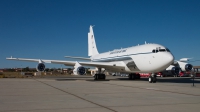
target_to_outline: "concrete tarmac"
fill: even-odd
[[[106,81],[94,81],[91,76],[62,76],[56,77],[33,78],[29,78],[21,79],[17,78],[9,79],[0,79],[0,112],[64,112],[134,112],[196,112],[200,111],[200,79],[195,79],[195,87],[192,86],[192,80],[189,78],[171,77],[158,78],[158,83],[149,83],[147,78],[143,78],[140,80],[128,80],[127,77],[118,77],[108,76]]]

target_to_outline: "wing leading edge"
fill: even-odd
[[[12,58],[5,58],[8,60],[12,60],[23,61],[36,62],[41,63],[39,62],[46,63],[61,64],[63,64],[67,66],[75,66],[75,65],[77,61],[71,61],[55,60],[51,60],[39,59],[35,59],[19,58],[14,58],[10,57]],[[120,68],[125,67],[119,63],[115,64],[117,63],[100,62],[79,62],[81,65],[86,66],[98,67],[105,68],[109,67],[110,69],[110,67],[113,68]]]

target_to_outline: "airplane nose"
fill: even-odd
[[[163,60],[165,60],[166,64],[170,64],[169,65],[173,63],[174,61],[174,56],[170,53],[165,54],[163,56]]]

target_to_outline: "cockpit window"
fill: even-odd
[[[167,50],[163,49],[159,49],[160,52],[165,52]]]
[[[167,48],[165,49],[169,52],[171,51]]]
[[[159,49],[161,48],[157,49],[153,49],[152,51],[153,53],[162,52],[170,52],[170,50],[168,48],[164,49]]]

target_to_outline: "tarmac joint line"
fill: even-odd
[[[109,110],[114,112],[118,112],[117,111],[105,106],[99,104],[91,101],[79,96],[74,94],[61,89],[53,86],[44,82],[40,81],[36,79],[33,79],[48,86],[63,92],[71,95],[78,98],[88,102],[94,104],[98,106]]]

